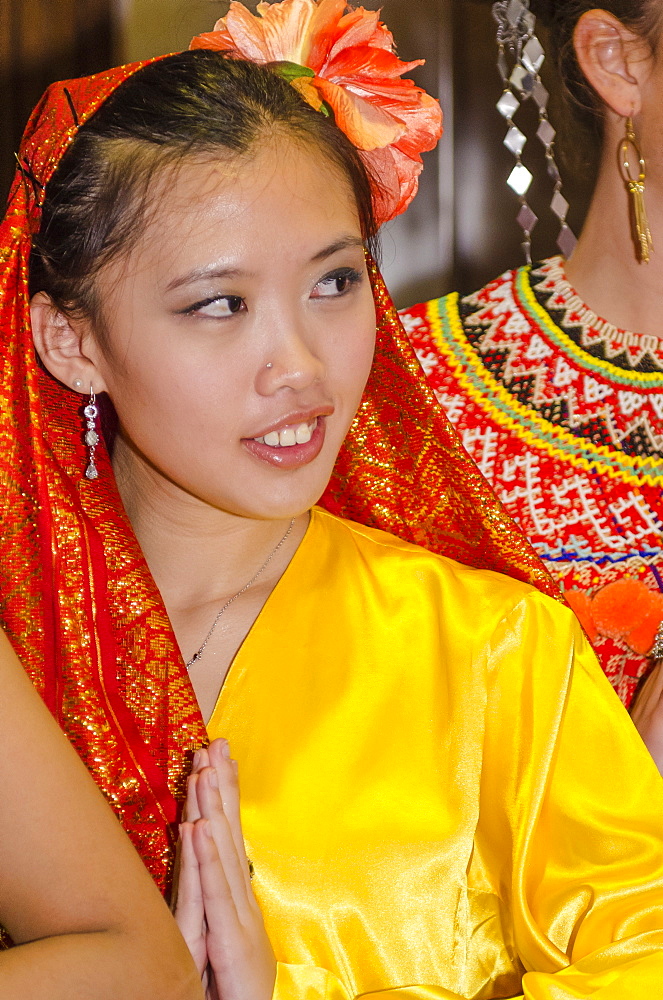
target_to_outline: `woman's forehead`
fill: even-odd
[[[311,261],[322,248],[353,237],[361,244],[361,225],[353,190],[340,169],[310,148],[297,142],[268,142],[243,157],[188,157],[164,170],[154,180],[140,238],[131,250],[129,270],[135,274],[150,268],[157,268],[166,284],[176,280],[176,275],[204,269],[213,261],[223,259],[227,268],[248,271],[278,262],[282,267]],[[127,267],[118,260],[110,269],[117,276]]]

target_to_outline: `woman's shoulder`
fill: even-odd
[[[381,591],[383,603],[396,604],[414,594],[421,605],[422,615],[428,609],[437,616],[443,607],[447,617],[459,614],[481,620],[483,627],[495,626],[516,608],[539,609],[552,618],[571,613],[558,602],[537,591],[534,587],[508,576],[490,570],[471,567],[380,530],[334,515],[319,507],[314,509],[312,524],[316,535],[315,548],[319,555],[325,548],[354,588],[369,588]]]

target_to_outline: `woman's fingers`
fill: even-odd
[[[200,747],[198,751],[194,754],[192,770],[192,773],[198,772],[204,768],[210,766],[208,748],[204,747]]]
[[[184,819],[189,823],[195,823],[201,816],[197,794],[197,786],[200,774],[192,771],[187,780],[187,791],[184,810]]]
[[[179,867],[176,902],[174,911],[175,919],[191,953],[202,979],[208,963],[206,936],[207,930],[203,894],[198,860],[193,842],[193,823],[186,822],[180,825]]]
[[[206,951],[208,959],[215,971],[215,979],[218,975],[222,981],[231,967],[236,956],[240,926],[236,907],[213,834],[211,821],[202,818],[195,825],[192,832],[192,842],[198,865],[201,896],[206,918]]]
[[[213,823],[203,818],[195,824],[192,839],[199,866],[200,882],[207,922],[207,954],[213,975],[211,985],[224,1000],[268,1000],[272,995],[275,978],[276,963],[258,908],[243,922],[234,904],[233,894],[213,834]]]
[[[246,871],[247,865],[243,845],[239,856],[230,825],[224,810],[218,785],[218,777],[216,768],[210,767],[202,771],[198,777],[196,787],[197,799],[201,817],[208,821],[210,833],[214,841],[225,876],[239,914],[242,919],[246,917],[249,904],[249,899],[246,887]]]
[[[246,858],[246,852],[241,823],[239,787],[237,773],[237,763],[231,759],[229,746],[226,740],[218,739],[209,744],[209,763],[216,768],[222,805],[231,830],[237,853],[240,859]],[[243,870],[247,888],[250,888],[249,864],[247,860]]]

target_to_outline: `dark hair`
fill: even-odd
[[[64,312],[89,316],[103,335],[103,319],[95,293],[94,277],[105,264],[131,249],[141,231],[141,222],[150,204],[150,182],[165,165],[176,164],[189,155],[245,154],[264,134],[278,130],[302,143],[316,148],[347,177],[356,200],[364,240],[375,253],[377,240],[370,181],[359,153],[330,117],[310,107],[286,80],[269,69],[208,50],[193,50],[170,56],[146,66],[124,81],[81,129],[48,183],[40,230],[34,238],[30,269],[31,294],[44,290]]]
[[[574,30],[581,16],[586,12],[598,7],[611,13],[633,31],[650,42],[652,51],[656,51],[663,22],[663,10],[660,0],[609,0],[594,2],[590,0],[532,0],[532,10],[548,29],[560,76],[574,109],[583,122],[594,130],[601,130],[602,108],[600,100],[585,78],[576,57],[573,41]]]

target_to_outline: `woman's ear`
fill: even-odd
[[[594,9],[584,13],[580,18],[574,32],[574,47],[580,67],[586,79],[607,107],[621,118],[637,115],[641,111],[642,99],[642,88],[651,70],[653,55],[648,41],[629,29],[618,19],[604,9]]]
[[[94,360],[86,353],[84,346],[90,335],[86,321],[73,321],[62,312],[45,292],[38,292],[33,296],[30,305],[33,340],[37,353],[47,370],[58,380],[76,391],[87,393],[91,386],[96,394],[105,391],[104,381]]]

